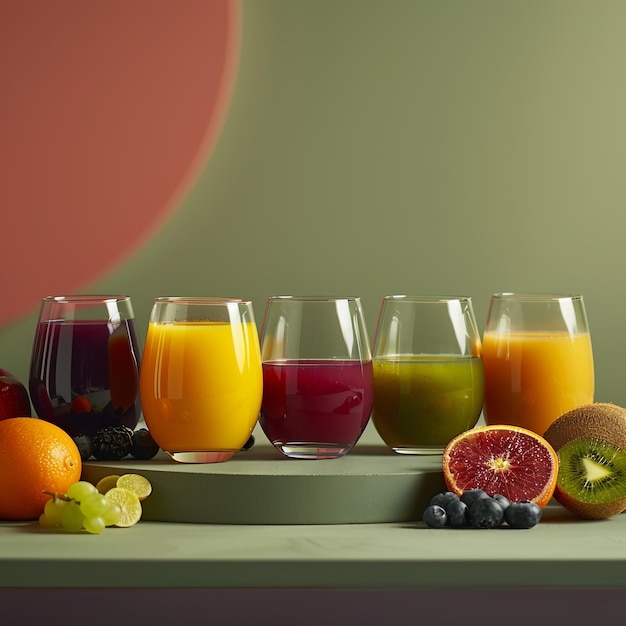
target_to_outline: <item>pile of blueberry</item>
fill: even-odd
[[[424,511],[422,518],[423,522],[430,528],[496,528],[505,524],[512,528],[525,529],[534,527],[541,520],[542,510],[536,503],[528,500],[516,502],[510,502],[505,496],[498,494],[490,495],[481,489],[471,489],[463,492],[460,496],[453,492],[448,491],[439,493],[434,496]]]

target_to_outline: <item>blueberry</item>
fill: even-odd
[[[525,501],[513,502],[507,508],[504,513],[506,523],[511,527],[524,529],[531,528],[536,525],[540,521],[542,514],[542,509],[536,503],[526,500]]]
[[[429,504],[442,506],[445,510],[446,505],[451,502],[458,501],[459,497],[456,493],[448,491],[444,492],[441,492],[432,497]]]
[[[246,442],[241,449],[244,450],[248,450],[252,448],[255,442],[254,434],[253,436],[252,433]]]
[[[445,509],[438,505],[429,505],[424,511],[422,519],[427,526],[431,528],[441,528],[447,525],[447,515]]]
[[[510,505],[510,501],[504,495],[500,494],[493,494],[493,499],[497,501],[501,506],[503,510],[507,510],[505,509]]]
[[[451,501],[444,507],[447,515],[449,525],[454,528],[460,528],[468,526],[468,508],[466,504],[459,499]]]
[[[152,437],[149,431],[145,428],[141,428],[133,432],[130,453],[136,460],[148,460],[153,458],[159,450],[159,447]]]
[[[494,528],[500,526],[504,519],[504,512],[500,504],[489,496],[488,498],[480,498],[475,501],[469,509],[469,521],[470,525],[476,528]]]
[[[81,457],[81,460],[86,461],[91,457],[93,453],[93,449],[92,442],[89,436],[83,434],[72,437],[77,446]]]
[[[464,491],[460,497],[461,501],[463,502],[470,508],[475,501],[482,498],[490,498],[489,494],[482,489],[476,488]]]

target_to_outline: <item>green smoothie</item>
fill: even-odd
[[[374,358],[373,362],[374,384],[374,400],[372,420],[378,433],[386,444],[397,452],[419,452],[420,448],[437,447],[443,448],[456,435],[474,426],[480,417],[484,396],[484,375],[482,359],[478,357],[462,356],[429,356],[422,356]]]

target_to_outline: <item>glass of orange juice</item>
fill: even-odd
[[[486,325],[483,337],[483,356],[485,371],[485,397],[484,416],[487,424],[510,424],[526,428],[542,435],[559,416],[575,407],[594,402],[594,365],[588,321],[582,294],[534,294],[498,293],[491,296]]]
[[[158,445],[174,460],[185,463],[205,463],[226,461],[242,448],[249,438],[258,419],[262,395],[262,375],[259,340],[251,301],[242,299],[189,297],[159,297],[154,301],[148,328],[140,377],[140,393],[145,422]]]
[[[441,454],[447,444],[453,437],[474,426],[480,417],[484,395],[484,380],[480,337],[470,297],[454,297],[394,295],[383,298],[376,327],[373,358],[374,398],[372,421],[378,433],[386,444],[397,454]]]

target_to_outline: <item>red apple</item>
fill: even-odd
[[[13,374],[6,370],[0,368],[0,420],[16,417],[31,417],[31,406],[29,396],[25,387]]]

